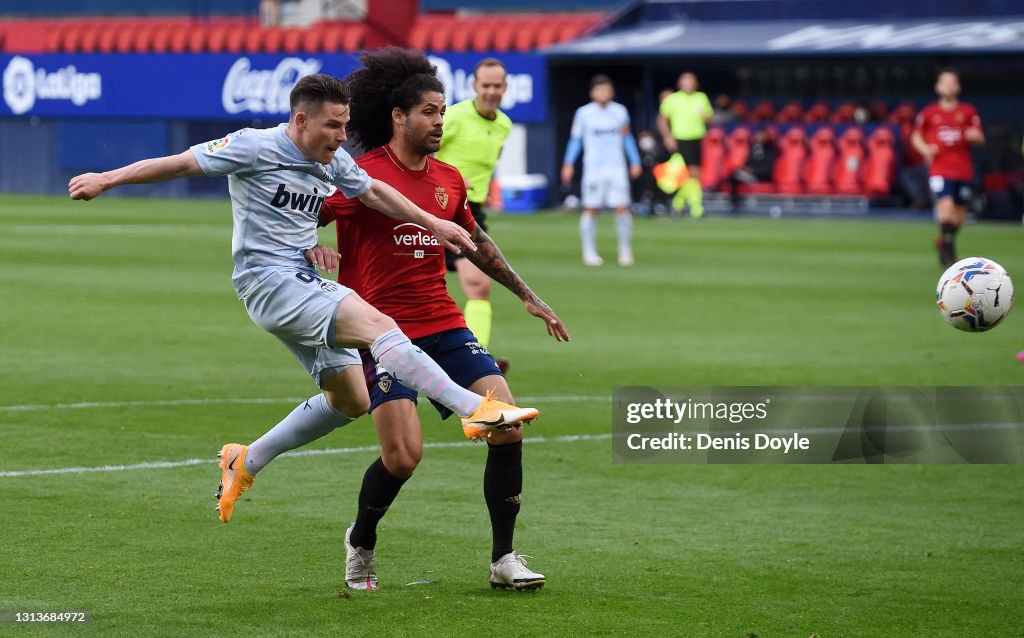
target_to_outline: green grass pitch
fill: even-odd
[[[1020,613],[1024,592],[1024,469],[1020,466],[659,466],[612,464],[609,438],[611,390],[620,385],[1024,385],[1022,310],[988,335],[961,334],[942,322],[933,304],[937,276],[932,224],[899,221],[762,219],[635,220],[636,267],[585,268],[580,262],[576,217],[557,213],[494,217],[492,233],[520,274],[565,320],[574,339],[558,345],[512,295],[496,289],[493,352],[510,358],[512,391],[543,410],[525,449],[524,505],[517,532],[517,550],[535,556],[529,565],[548,576],[547,588],[535,593],[495,592],[488,587],[489,529],[482,494],[483,447],[462,444],[460,428],[421,407],[428,448],[423,463],[379,528],[379,592],[342,597],[343,533],[353,515],[362,472],[375,456],[373,427],[366,417],[310,447],[326,454],[282,457],[262,472],[226,527],[215,519],[216,451],[226,441],[250,442],[315,389],[285,349],[251,323],[230,288],[230,213],[228,203],[104,198],[88,203],[4,195],[0,205],[0,610],[80,609],[94,613],[91,626],[0,626],[3,635],[144,636],[608,636],[781,637],[1024,636]],[[1024,273],[1024,230],[1017,226],[971,225],[961,234],[960,253],[995,258],[1013,274]],[[14,473],[34,470],[189,461],[194,465],[32,476]],[[601,220],[599,244],[608,264],[614,262],[614,231],[607,216]]]

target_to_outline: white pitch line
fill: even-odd
[[[217,459],[187,459],[179,461],[167,461],[147,462],[128,465],[113,465],[86,467],[74,467],[37,470],[0,471],[0,478],[11,478],[31,476],[118,472],[140,470],[165,469],[217,463]],[[282,455],[296,457],[345,454],[380,451],[378,445],[344,448],[315,449],[289,452]],[[555,437],[533,437],[522,439],[529,443],[569,443],[573,442],[606,440],[612,437],[610,433],[587,435],[570,435]],[[479,442],[461,441],[457,442],[424,442],[424,448],[436,449],[441,448],[458,448],[479,445]]]
[[[249,404],[267,404],[296,403],[305,401],[309,397],[291,397],[269,398],[255,397],[251,398],[216,398],[106,402],[88,402],[40,404],[0,405],[0,412],[10,412],[52,410],[96,409],[140,407],[166,407],[196,405]],[[517,397],[519,403],[608,401],[612,401],[610,396],[565,395],[567,396],[537,396]]]

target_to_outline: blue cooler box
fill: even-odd
[[[542,174],[526,174],[524,175],[513,175],[500,177],[499,181],[502,193],[502,211],[513,214],[529,214],[546,205],[548,198],[548,181],[546,176]]]

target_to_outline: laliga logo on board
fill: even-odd
[[[227,73],[222,88],[222,105],[225,111],[233,114],[248,111],[256,113],[282,114],[290,111],[289,97],[290,91],[301,77],[317,73],[323,64],[314,58],[304,60],[296,57],[288,57],[281,60],[275,68],[266,70],[252,69],[250,58],[242,57],[235,61]]]
[[[15,56],[10,61],[3,74],[3,98],[13,114],[19,115],[32,110],[37,100],[69,100],[76,106],[82,106],[90,100],[100,99],[102,93],[102,76],[97,73],[79,73],[73,64],[49,73],[43,68],[36,68],[31,60],[21,56]]]
[[[472,70],[457,69],[453,70],[451,65],[446,59],[434,56],[428,56],[429,62],[437,68],[437,76],[444,86],[447,99],[450,104],[472,98],[476,95],[471,86],[473,78]],[[534,94],[533,85],[533,77],[528,74],[519,74],[509,73],[507,77],[508,88],[501,102],[501,108],[507,110],[521,104],[532,102]]]

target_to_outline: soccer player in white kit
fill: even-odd
[[[463,417],[463,423],[478,429],[505,429],[533,419],[539,414],[531,408],[517,408],[471,392],[454,383],[437,364],[412,343],[391,318],[376,310],[345,286],[319,278],[316,266],[331,272],[338,264],[334,250],[317,246],[318,212],[332,186],[390,216],[428,229],[448,249],[475,248],[464,228],[426,213],[386,183],[371,178],[340,146],[346,139],[350,97],[347,85],[330,76],[321,74],[302,77],[290,93],[290,122],[268,129],[243,129],[172,156],[148,159],[106,173],[88,173],[74,177],[69,184],[70,199],[89,200],[118,185],[159,182],[182,177],[228,175],[233,215],[233,285],[254,323],[277,337],[310,373],[322,391],[296,407],[288,416],[250,446],[229,443],[221,449],[221,485],[216,496],[221,520],[227,523],[239,495],[251,485],[255,474],[276,456],[314,440],[366,413],[370,400],[356,347],[369,349],[376,360],[404,384],[423,392]]]
[[[590,96],[592,101],[576,110],[561,172],[562,183],[568,185],[573,181],[575,162],[583,151],[583,169],[581,183],[583,211],[580,221],[580,233],[583,251],[583,263],[588,266],[601,266],[603,262],[596,249],[597,216],[600,209],[606,207],[614,209],[618,246],[618,263],[622,266],[631,266],[634,262],[631,240],[632,227],[630,181],[641,176],[641,161],[636,142],[630,131],[630,117],[624,106],[613,101],[614,89],[609,76],[601,74],[591,80]]]

